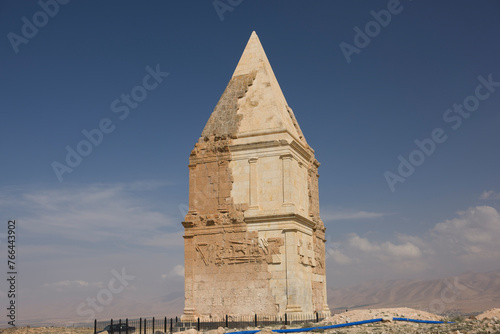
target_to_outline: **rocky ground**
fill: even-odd
[[[319,324],[305,324],[301,327],[309,327],[324,326],[379,318],[383,318],[386,321],[374,323],[334,329],[320,330],[314,330],[314,333],[321,333],[328,334],[338,333],[351,334],[376,333],[380,334],[405,333],[438,333],[442,334],[447,333],[460,334],[460,333],[483,334],[500,334],[500,308],[492,309],[473,317],[458,317],[447,319],[437,315],[426,312],[408,308],[388,308],[386,309],[360,310],[352,310],[337,314],[329,318],[324,320]],[[18,327],[14,328],[0,329],[1,334],[22,334],[26,333],[35,334],[91,334],[94,330],[87,328],[36,327]],[[455,323],[445,324],[426,324],[392,321],[393,317],[407,318],[425,320],[439,320],[452,321]],[[211,331],[207,334],[221,334],[235,330],[230,330],[219,328],[220,329]],[[282,327],[260,329],[263,334],[272,334],[271,330]],[[181,334],[198,334],[195,330],[190,330]],[[295,326],[289,326],[289,328],[298,328]],[[245,330],[251,330],[255,328],[248,328]]]
[[[428,312],[407,308],[383,308],[379,309],[370,309],[352,310],[336,314],[320,322],[324,324],[330,323],[335,324],[373,319],[380,318],[391,318],[396,317],[436,321],[442,320],[443,316],[436,315]]]

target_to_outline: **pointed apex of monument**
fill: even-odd
[[[232,77],[239,75],[251,73],[253,71],[258,70],[266,65],[270,67],[270,65],[259,38],[254,30],[249,39],[241,57],[235,70]]]
[[[287,132],[298,142],[307,147],[307,143],[294,116],[293,112],[287,103],[259,39],[254,30],[249,39],[228,85],[213,112],[202,133],[203,138],[211,135],[222,136],[228,136],[233,138],[254,136],[265,133],[280,133]]]

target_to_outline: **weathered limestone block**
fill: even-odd
[[[208,121],[189,158],[189,210],[183,223],[185,230],[185,308],[182,320],[193,321],[199,318],[261,314],[308,313],[321,312],[328,316],[329,312],[326,302],[325,251],[325,228],[319,216],[318,163],[304,137],[292,110],[287,104],[258,38],[254,31],[228,85]]]

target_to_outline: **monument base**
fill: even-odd
[[[324,318],[326,318],[331,316],[331,310],[329,308],[328,304],[324,304],[323,307],[322,311],[318,313],[320,313]]]
[[[184,310],[183,314],[180,319],[182,323],[183,322],[196,322],[198,318],[196,317],[194,308],[184,308]]]
[[[294,305],[288,304],[285,311],[287,313],[301,313],[302,311],[302,309],[300,305]]]

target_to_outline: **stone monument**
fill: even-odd
[[[257,35],[253,32],[229,82],[189,157],[189,210],[183,223],[185,230],[185,307],[182,320],[187,321],[227,315],[254,315],[311,314],[318,312],[325,316],[330,315],[326,295],[325,254],[325,228],[319,214],[318,171],[319,164],[314,155],[314,151],[307,143],[292,110],[288,105],[278,83]]]

